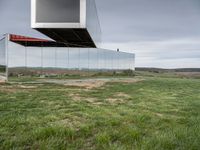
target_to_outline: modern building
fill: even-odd
[[[93,47],[91,48],[99,47],[101,42],[101,31],[96,7],[95,0],[31,0],[31,26],[35,29],[51,38],[55,41],[65,43],[69,47]]]
[[[10,34],[0,41],[0,56],[1,60],[0,62],[0,66],[3,66],[7,68],[7,74],[11,75],[23,74],[33,72],[31,73],[46,74],[55,74],[64,73],[66,74],[72,71],[74,72],[79,71],[112,71],[135,70],[135,55],[131,53],[128,53],[97,48],[68,47],[64,47],[63,45],[56,42],[43,39],[40,39]]]
[[[0,77],[4,74],[7,78],[9,75],[38,74],[64,74],[88,71],[94,72],[101,71],[114,71],[135,70],[135,55],[132,53],[127,53],[116,50],[108,50],[99,48],[101,41],[101,31],[96,8],[95,0],[31,0],[31,26],[35,29],[51,38],[52,40],[41,39],[18,35],[8,34],[4,38],[0,40]]]

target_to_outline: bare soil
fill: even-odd
[[[99,79],[75,79],[65,80],[49,79],[41,79],[40,81],[44,82],[51,83],[61,84],[67,86],[72,86],[88,89],[98,88],[103,86],[107,83],[110,82],[114,82],[129,83],[133,83],[142,81],[142,79],[128,78],[103,78]]]
[[[200,78],[200,72],[177,72],[176,74],[181,77],[190,78]]]
[[[0,76],[0,83],[5,83],[6,79],[4,76]]]

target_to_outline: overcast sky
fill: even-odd
[[[173,68],[200,67],[200,0],[96,0],[102,30],[103,48],[111,49],[115,49],[119,48],[123,51],[136,53],[136,66],[151,67]],[[30,29],[30,0],[0,0],[0,35],[7,33],[12,33],[32,36],[37,37],[45,37],[43,35],[34,30]]]

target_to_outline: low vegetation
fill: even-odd
[[[77,149],[118,150],[141,149],[148,150],[152,149],[157,150],[167,149],[172,150],[176,149],[187,150],[198,150],[200,146],[200,79],[187,78],[174,74],[165,74],[138,72],[134,76],[112,77],[97,79],[94,77],[91,79],[73,80],[60,78],[51,80],[47,78],[43,79],[33,78],[11,78],[9,83],[0,84],[0,149],[4,150],[9,149]],[[97,86],[88,86],[89,83],[99,85]],[[69,82],[73,84],[65,84]]]
[[[1,66],[0,64],[0,73],[5,73],[6,71],[6,67],[5,66]]]

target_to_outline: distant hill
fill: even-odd
[[[136,68],[136,71],[142,71],[155,72],[159,73],[160,72],[200,72],[200,68],[184,68],[170,69],[155,68],[147,68],[143,67],[145,68],[141,67]]]

